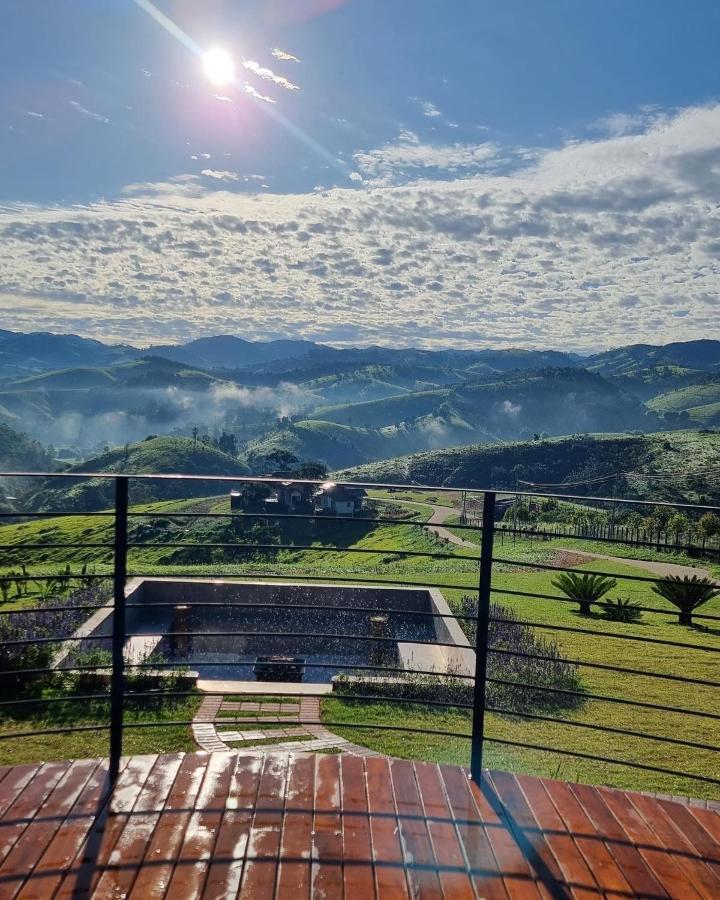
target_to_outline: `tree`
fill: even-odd
[[[694,575],[681,577],[677,576],[671,576],[661,581],[657,581],[652,588],[654,592],[671,603],[679,609],[678,625],[693,626],[692,613],[699,607],[720,594],[720,586],[709,578]]]
[[[676,535],[685,534],[690,530],[691,526],[690,520],[683,513],[674,513],[668,520],[666,524],[666,530]]]
[[[231,433],[229,434],[223,431],[217,442],[217,446],[219,450],[233,457],[237,456],[238,451],[237,444],[237,440],[235,435]]]
[[[720,518],[717,514],[708,512],[701,517],[698,523],[698,527],[702,535],[706,537],[712,537],[720,534]]]
[[[597,602],[606,594],[615,587],[617,583],[616,579],[594,574],[582,574],[564,572],[556,578],[551,583],[572,600],[578,603],[580,613],[586,615],[590,613],[592,604]]]
[[[193,444],[197,444],[199,432],[198,426],[194,426],[192,429],[192,436]]]
[[[322,480],[326,478],[328,473],[328,469],[326,465],[320,462],[306,461],[302,463],[297,472],[297,477],[309,480]]]

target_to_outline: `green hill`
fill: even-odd
[[[619,486],[626,495],[636,498],[699,501],[703,498],[720,502],[720,478],[706,474],[692,477],[692,473],[710,469],[720,471],[720,432],[679,431],[643,435],[600,435],[578,436],[486,446],[470,446],[416,454],[357,467],[337,472],[338,479],[409,484],[475,487],[492,487],[505,490],[523,489],[520,481],[556,483],[601,477],[620,471],[672,476],[665,479],[641,479],[621,480]],[[578,493],[610,494],[614,485],[610,482],[593,491],[590,486],[573,489]]]
[[[142,474],[160,474],[239,475],[250,474],[247,466],[239,460],[212,447],[186,438],[154,437],[141,442],[113,450],[69,468],[68,472],[84,472]],[[81,511],[105,509],[113,504],[114,485],[110,479],[63,479],[48,479],[30,498],[31,508],[40,511]],[[214,491],[219,493],[230,486],[204,481],[130,481],[132,502],[139,502],[205,495]]]
[[[364,403],[319,406],[313,417],[356,427],[379,428],[428,416],[455,416],[499,440],[525,437],[537,432],[564,434],[579,431],[611,431],[651,428],[659,423],[638,401],[598,375],[579,368],[564,368],[517,372],[481,381],[416,392]]]
[[[648,406],[658,413],[676,412],[687,412],[691,418],[696,419],[706,424],[714,424],[717,420],[717,408],[720,403],[720,377],[703,382],[690,385],[661,394],[649,401]]]
[[[676,342],[661,346],[644,344],[629,345],[593,355],[583,360],[584,367],[608,376],[626,375],[641,369],[664,365],[711,371],[720,371],[720,340],[695,340],[694,341]]]
[[[291,423],[286,427],[272,431],[261,438],[249,443],[247,451],[255,455],[266,456],[277,450],[290,451],[300,460],[309,459],[323,461],[331,468],[353,465],[366,461],[377,460],[438,446],[452,446],[483,438],[490,439],[457,417],[443,417],[427,416],[408,423],[376,429],[356,427],[320,420],[307,420]]]

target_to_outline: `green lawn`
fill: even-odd
[[[0,718],[0,765],[15,765],[42,760],[105,757],[109,755],[109,701],[75,701],[70,697],[67,703],[48,703],[26,708],[24,714],[3,712]],[[164,725],[157,727],[144,727],[132,728],[133,724],[152,722],[185,722],[191,720],[200,702],[198,697],[168,699],[154,708],[138,709],[137,702],[126,703],[123,748],[124,754],[151,754],[196,750],[189,725]],[[88,730],[62,734],[32,735],[12,740],[12,734],[79,726],[93,726]]]
[[[506,536],[498,539],[495,554],[508,560],[493,571],[494,598],[537,626],[538,633],[556,640],[563,653],[572,659],[719,682],[720,622],[693,629],[677,626],[677,616],[651,590],[650,585],[635,581],[620,582],[612,594],[625,596],[659,611],[645,614],[641,624],[617,624],[598,616],[580,617],[571,604],[534,595],[558,593],[551,583],[554,573],[525,568],[518,563],[551,563],[581,542],[525,540]],[[201,565],[168,565],[160,561],[164,550],[135,550],[130,557],[130,572],[249,578],[306,576],[315,580],[350,584],[354,578],[380,583],[440,585],[452,608],[463,594],[477,590],[477,551],[445,545],[415,525],[366,526],[331,523],[322,541],[347,541],[348,552],[336,553],[319,544],[317,550],[282,551],[274,558],[260,557],[249,562],[223,562]],[[718,755],[713,752],[588,729],[568,723],[598,725],[720,746],[720,723],[712,720],[589,699],[583,707],[558,724],[487,714],[487,736],[645,763],[659,767],[716,776]],[[719,787],[688,779],[541,751],[513,748],[487,741],[487,764],[533,773],[634,788],[717,798]],[[714,713],[720,712],[717,689],[584,667],[580,670],[586,692]],[[381,723],[468,733],[469,715],[459,710],[440,712],[419,705],[374,703],[358,705],[333,697],[322,702],[325,719],[361,724]],[[337,727],[333,729],[352,740],[396,755],[466,763],[470,757],[467,739]],[[0,742],[0,762],[57,756],[105,754],[107,733],[92,732],[60,738]],[[32,542],[41,534],[61,542],[110,534],[109,526],[81,516],[0,527],[1,543]],[[192,745],[187,728],[127,730],[127,752],[181,749]],[[643,575],[643,570],[610,561],[587,561],[580,568],[623,575]],[[627,640],[630,636],[708,646],[709,651]],[[453,558],[402,557],[400,550],[447,552]],[[64,565],[69,555],[56,551],[40,568]],[[213,510],[227,509],[226,498],[203,500]],[[700,611],[720,616],[720,599],[714,600]],[[106,572],[107,565],[97,551],[86,558]],[[176,510],[179,502],[152,505],[160,511]],[[582,545],[600,552],[616,552],[604,544]],[[550,625],[584,629],[585,633],[551,630]],[[501,589],[527,592],[532,597],[512,597]],[[381,554],[358,553],[360,549],[383,549]],[[666,555],[651,553],[646,557],[667,560]],[[3,728],[20,729],[6,719]],[[352,528],[352,538],[341,528]],[[467,539],[474,533],[459,531]],[[638,548],[627,548],[636,557]]]

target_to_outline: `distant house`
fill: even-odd
[[[332,515],[343,516],[351,516],[362,510],[366,491],[362,488],[351,487],[344,485],[339,485],[333,482],[326,482],[315,494],[316,508]]]
[[[231,510],[245,510],[281,513],[312,511],[314,486],[296,482],[286,472],[278,472],[261,476],[262,480],[246,483],[241,490],[230,491]]]

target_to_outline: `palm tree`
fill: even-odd
[[[681,577],[677,576],[669,576],[661,581],[657,581],[652,588],[654,592],[674,605],[680,610],[677,624],[689,626],[693,625],[692,616],[693,611],[716,596],[720,595],[720,585],[708,578],[694,575]]]
[[[597,602],[609,591],[615,587],[617,583],[615,579],[601,575],[569,573],[564,572],[552,581],[553,585],[563,592],[568,597],[579,604],[581,614],[589,614],[591,610],[591,605]]]

